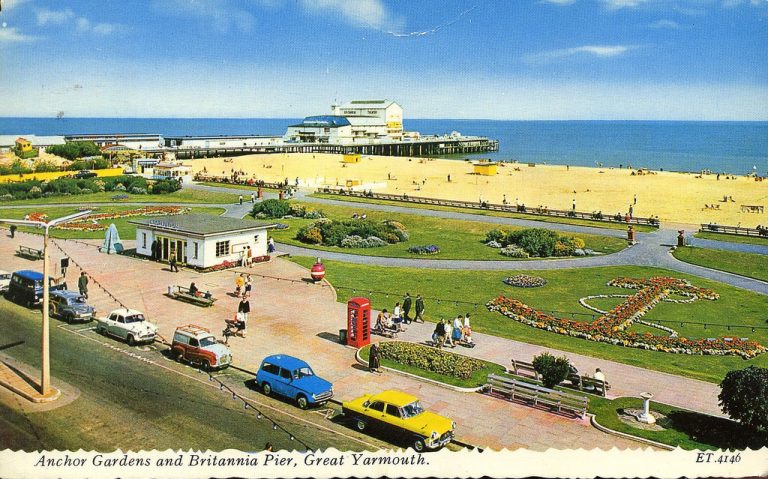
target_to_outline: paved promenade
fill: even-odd
[[[338,343],[338,330],[344,328],[345,306],[337,302],[333,288],[308,282],[308,271],[293,263],[277,259],[269,263],[254,266],[246,271],[281,279],[256,278],[252,304],[253,313],[246,338],[231,338],[230,343],[238,366],[254,371],[264,356],[280,352],[292,354],[308,359],[318,372],[334,382],[338,399],[350,399],[360,394],[392,387],[402,389],[420,397],[429,408],[454,418],[459,425],[459,439],[469,443],[495,448],[528,447],[534,449],[586,447],[639,447],[637,443],[599,432],[583,420],[569,418],[474,393],[461,393],[390,372],[379,375],[371,374],[355,362],[353,350]],[[179,273],[171,273],[165,264],[98,253],[98,241],[75,241],[55,240],[51,255],[53,266],[64,254],[58,246],[73,260],[67,278],[74,283],[82,267],[92,278],[90,287],[91,301],[102,315],[121,304],[146,312],[151,320],[158,323],[162,336],[169,338],[176,326],[191,323],[202,325],[217,333],[223,328],[223,320],[234,315],[239,300],[229,294],[234,288],[235,270],[203,275],[184,269]],[[653,392],[658,400],[719,415],[716,400],[718,386],[712,384],[573,354],[551,351],[556,354],[566,354],[582,370],[589,371],[599,366],[604,370],[613,386],[610,394],[635,396],[644,391]],[[499,338],[477,334],[478,347],[471,349],[458,348],[456,352],[492,360],[507,366],[510,358],[529,359],[545,348]],[[22,233],[14,240],[4,235],[0,237],[0,255],[6,259],[3,268],[10,270],[26,268],[41,269],[42,264],[12,255],[19,244],[40,248],[41,237]],[[203,308],[171,299],[163,295],[170,284],[188,285],[193,279],[203,290],[209,290],[219,299],[212,308]],[[430,337],[433,323],[411,325],[402,338],[421,342]],[[66,327],[54,319],[51,325]],[[125,241],[129,249],[133,242]]]

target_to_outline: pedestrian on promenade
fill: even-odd
[[[252,266],[252,250],[250,246],[251,245],[247,246],[246,257],[246,263],[248,267]]]
[[[255,203],[255,194],[253,193],[251,193],[251,203]]]
[[[242,205],[243,203],[243,195],[241,195],[243,194],[239,195],[239,204]]]
[[[445,342],[446,338],[446,334],[445,321],[444,319],[440,319],[437,323],[433,335],[433,341],[435,345],[438,349],[442,348]]]
[[[417,294],[415,305],[415,313],[414,322],[424,322],[423,314],[425,309],[424,301],[421,295]]]
[[[17,229],[17,227],[15,224],[11,224],[9,230],[10,228],[10,237],[13,238],[15,237],[15,233]]]
[[[248,274],[245,283],[244,296],[249,298],[251,294],[252,288],[252,279],[250,274]]]
[[[378,345],[375,343],[373,343],[370,348],[369,355],[369,361],[368,366],[370,372],[379,372],[380,364],[380,357]]]
[[[244,273],[241,273],[240,275],[236,277],[235,281],[236,285],[235,294],[236,296],[240,296],[243,292],[245,283],[245,278]]]
[[[274,253],[276,250],[274,240],[271,236],[268,240],[268,253]]]
[[[88,299],[88,285],[89,281],[87,276],[85,272],[83,271],[78,279],[78,284],[79,292],[84,298]]]
[[[245,337],[247,322],[249,318],[250,308],[250,303],[247,298],[244,294],[238,306],[238,311],[239,319],[242,325],[241,332],[241,336]]]
[[[173,272],[179,272],[179,269],[177,265],[177,259],[175,254],[171,254],[169,258],[169,263],[170,271]]]
[[[412,300],[408,292],[404,295],[403,304],[403,321],[406,325],[411,323],[410,312],[412,305]]]

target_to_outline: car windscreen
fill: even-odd
[[[76,297],[73,297],[69,298],[68,303],[73,305],[78,304],[86,304],[86,301],[84,297],[80,296]]]
[[[409,404],[408,404],[402,408],[404,417],[412,417],[424,412],[424,408],[421,405],[419,401],[415,401]]]
[[[200,346],[203,347],[214,345],[217,343],[214,337],[213,336],[210,336],[200,339]]]
[[[314,375],[313,371],[307,366],[308,367],[304,367],[297,369],[299,370],[294,371],[294,376],[297,380],[298,379],[303,377],[312,376]]]
[[[124,323],[131,323],[140,322],[145,320],[143,314],[135,314],[137,315],[133,315],[127,316],[126,315]]]

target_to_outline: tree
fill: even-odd
[[[728,372],[720,385],[721,391],[718,397],[720,405],[724,413],[728,414],[731,418],[750,428],[757,430],[768,430],[768,369],[754,366],[750,366],[745,369]]]
[[[570,369],[570,361],[565,357],[556,357],[547,352],[534,357],[533,362],[534,369],[540,376],[545,387],[552,388],[562,382],[568,377]]]

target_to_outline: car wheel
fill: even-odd
[[[297,400],[298,407],[301,409],[307,409],[309,404],[308,399],[305,395],[301,394],[299,395],[298,395],[296,400]]]
[[[202,370],[208,372],[212,370],[211,365],[209,361],[205,360],[203,360],[201,364],[201,368]]]
[[[357,430],[362,432],[363,431],[367,428],[367,423],[363,420],[359,418],[357,420],[356,418],[355,426]]]
[[[271,394],[272,390],[271,385],[268,383],[266,382],[262,384],[262,391],[264,394],[264,395],[268,396]]]
[[[169,353],[169,355],[173,360],[182,362],[183,357],[181,352],[177,349],[171,349]]]
[[[134,337],[134,336],[129,334],[127,337],[127,342],[129,346],[134,346],[136,345],[136,341]]]
[[[413,447],[416,452],[421,453],[426,449],[426,446],[423,438],[419,437],[416,437],[413,443]]]
[[[73,324],[75,320],[74,315],[68,315],[66,318],[66,322],[69,324]]]

